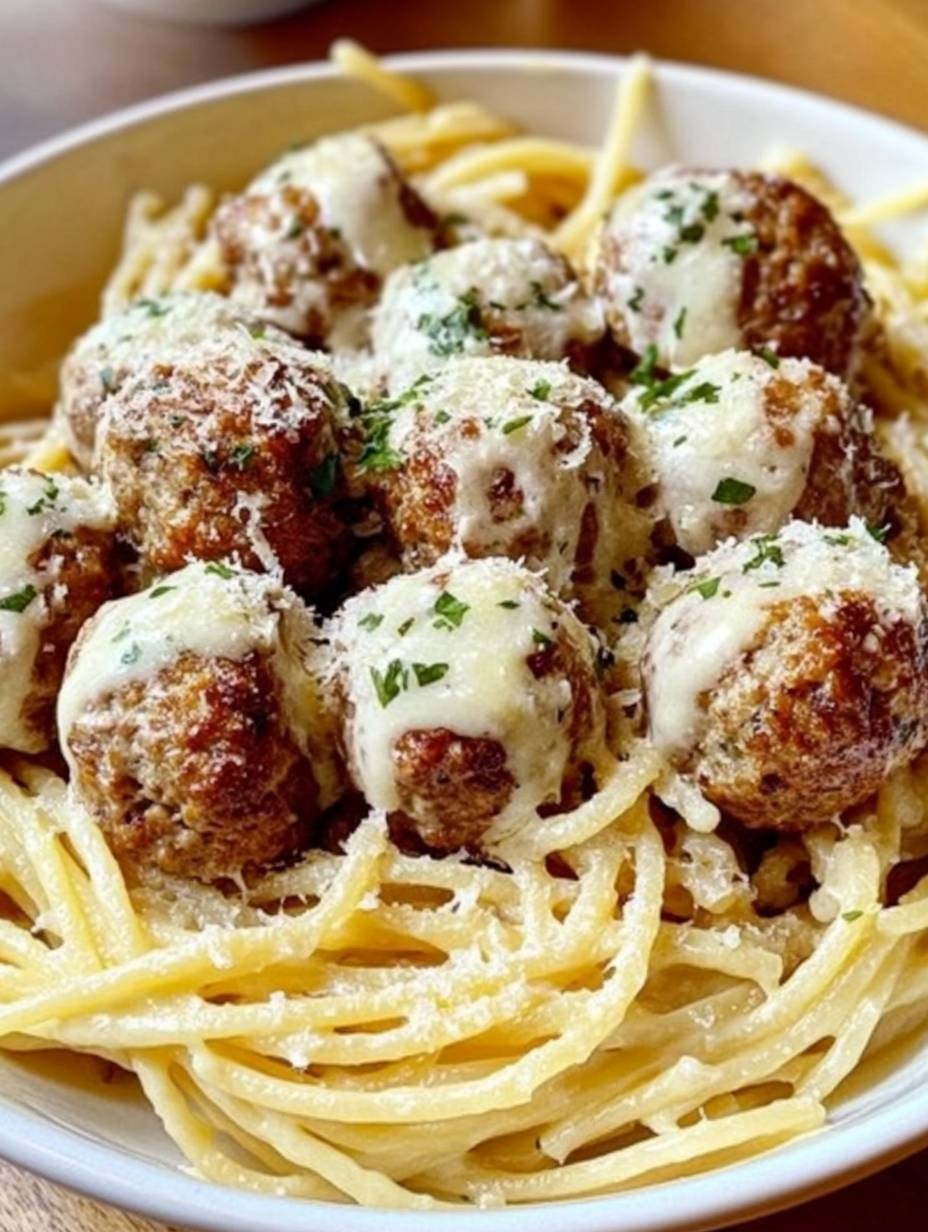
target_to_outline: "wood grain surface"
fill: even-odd
[[[288,20],[243,30],[219,30],[167,24],[116,13],[88,0],[0,0],[0,157],[84,120],[162,92],[227,74],[321,57],[333,38],[348,34],[381,51],[449,46],[557,46],[617,52],[644,48],[659,56],[741,70],[826,93],[928,128],[928,0],[463,0],[427,4],[414,0],[327,0]],[[924,1227],[928,1151],[873,1177],[797,1209],[742,1226],[741,1232],[850,1232],[877,1227]],[[0,1163],[0,1232],[166,1232],[164,1225],[106,1208]]]

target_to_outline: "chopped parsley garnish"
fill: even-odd
[[[252,443],[248,442],[240,442],[232,448],[230,455],[230,462],[238,471],[243,472],[250,467],[255,457],[256,449]]]
[[[546,400],[549,396],[551,391],[551,382],[547,380],[539,380],[529,391],[531,397],[537,400],[542,401]]]
[[[442,425],[450,421],[451,415],[447,411],[442,409],[436,412],[434,416],[434,423],[437,425]]]
[[[679,387],[692,377],[693,369],[684,372],[672,375],[662,380],[653,382],[641,396],[640,403],[642,410],[650,410],[658,403],[671,399]],[[699,400],[691,396],[686,396],[685,401]],[[707,381],[702,385],[709,385]]]
[[[636,286],[634,293],[627,301],[627,307],[634,312],[640,312],[645,296],[645,292],[644,288],[640,286]]]
[[[152,599],[159,598],[165,594],[177,589],[174,585],[170,585],[160,584],[150,591],[149,597]]]
[[[223,561],[215,561],[208,563],[205,567],[205,573],[220,577],[224,580],[228,580],[232,578],[236,575],[236,571]]]
[[[325,457],[310,473],[310,488],[315,497],[325,497],[331,494],[335,487],[338,472],[339,458],[338,453],[332,452]]]
[[[831,546],[848,546],[852,541],[851,536],[843,532],[838,534],[826,534],[824,537],[825,542]]]
[[[678,447],[684,443],[688,439],[686,435],[681,435],[675,439],[672,443],[672,447]]]
[[[773,588],[778,587],[782,584],[780,581],[774,579],[758,583],[759,588]]]
[[[380,472],[396,469],[403,464],[403,457],[389,444],[389,434],[392,423],[393,413],[401,407],[417,401],[424,386],[432,381],[432,377],[425,373],[401,394],[394,398],[380,399],[351,413],[360,418],[366,439],[357,463],[358,470]],[[447,412],[439,411],[436,416],[447,415]]]
[[[705,198],[700,207],[700,213],[706,222],[713,222],[719,213],[719,197],[716,191],[710,190],[699,184],[694,183],[690,186],[695,190],[704,194]]]
[[[891,527],[887,524],[880,526],[874,523],[867,522],[866,527],[867,533],[880,544],[885,544],[890,535]]]
[[[677,339],[682,339],[687,313],[687,306],[682,306],[673,323],[673,331]]]
[[[116,389],[115,376],[112,367],[106,366],[99,371],[99,377],[104,393],[108,394],[112,393]]]
[[[407,686],[408,680],[408,674],[401,661],[396,659],[390,662],[383,673],[372,667],[370,673],[378,699],[382,707],[386,708]]]
[[[252,323],[247,326],[247,330],[251,337],[257,340],[265,339],[267,329],[266,324],[262,322],[258,323]]]
[[[19,590],[0,599],[0,610],[20,614],[30,605],[37,596],[37,591],[32,584],[27,584]]]
[[[546,647],[553,644],[552,639],[547,635],[536,628],[532,628],[532,639],[535,644],[542,647]]]
[[[678,249],[671,246],[665,246],[662,251],[663,260],[665,264],[672,264],[678,255]]]
[[[420,687],[424,687],[441,679],[446,675],[449,669],[449,663],[443,662],[428,664],[414,663],[412,665],[413,672]]]
[[[704,381],[685,391],[679,400],[683,404],[687,404],[701,401],[711,404],[718,403],[718,396],[721,387],[710,382]]]
[[[758,245],[757,236],[753,233],[749,232],[743,234],[726,237],[722,239],[721,243],[739,256],[747,256],[753,254],[757,249]]]
[[[764,346],[758,346],[753,349],[754,354],[765,361],[771,368],[776,369],[780,366],[780,358],[775,352],[768,347]]]
[[[384,619],[383,614],[374,613],[370,613],[358,621],[360,627],[369,631],[373,631],[380,626]]]
[[[720,577],[713,577],[694,583],[688,588],[689,592],[694,592],[700,594],[703,599],[706,600],[713,598],[718,591],[721,581]]]
[[[149,298],[143,298],[136,301],[136,306],[144,309],[149,317],[154,318],[164,317],[170,310],[170,306],[161,304],[156,300]]]
[[[120,663],[127,666],[132,665],[140,660],[142,652],[141,647],[138,642],[134,642],[120,655]]]
[[[48,475],[44,482],[43,493],[32,505],[28,506],[26,511],[28,515],[35,516],[53,508],[60,493],[60,490],[52,477]]]
[[[400,637],[404,637],[409,632],[415,621],[415,617],[410,617],[397,627],[397,633]]]
[[[504,435],[509,435],[524,427],[532,421],[532,415],[525,415],[506,421],[502,426],[502,431]]]
[[[629,374],[629,379],[632,383],[650,386],[654,383],[654,371],[657,364],[658,354],[656,345],[652,343],[647,346],[641,360]]]
[[[438,619],[434,623],[434,627],[449,630],[460,627],[470,606],[458,599],[449,592],[443,591],[436,600],[433,610]]]
[[[430,337],[429,352],[440,357],[448,357],[463,350],[468,337],[481,342],[490,336],[483,324],[476,289],[472,288],[458,299],[458,305],[441,318],[427,312],[419,317],[416,328]]]
[[[847,922],[853,922],[862,917],[864,913],[862,910],[859,909],[846,912],[842,914],[842,919]]]
[[[756,488],[752,485],[733,477],[726,477],[720,480],[710,499],[721,504],[737,506],[744,504],[756,494]]]
[[[764,564],[769,563],[779,568],[785,567],[785,559],[776,534],[757,535],[750,541],[755,550],[755,554],[742,568],[742,574],[759,568]]]
[[[533,281],[530,283],[533,296],[532,302],[535,307],[543,308],[552,311],[562,311],[562,306],[550,297],[545,291],[541,283],[537,281]]]
[[[499,607],[504,609],[511,610],[517,609],[521,606],[517,600],[502,600],[498,604]]]
[[[0,517],[6,512],[7,504],[7,498],[6,493],[2,490],[0,490]]]
[[[689,243],[697,243],[702,239],[705,233],[705,228],[703,224],[699,222],[695,222],[687,225],[680,228],[679,235],[681,241]]]
[[[115,644],[123,640],[128,636],[131,627],[128,621],[126,621],[111,639],[111,643]]]

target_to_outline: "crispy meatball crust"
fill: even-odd
[[[307,845],[318,813],[316,784],[309,764],[279,723],[280,702],[273,674],[257,652],[239,661],[207,659],[187,652],[148,680],[135,681],[105,697],[78,719],[68,736],[76,789],[95,817],[117,858],[127,868],[155,868],[167,873],[204,880],[228,876],[287,857]]]
[[[810,597],[774,608],[760,644],[722,680],[706,702],[706,735],[694,751],[691,766],[706,795],[722,809],[749,826],[800,829],[828,820],[876,792],[889,772],[912,758],[925,741],[928,712],[928,623],[916,629],[902,621],[886,626],[868,595],[843,594],[834,610],[827,613]]]
[[[236,553],[246,567],[260,570],[277,558],[287,582],[304,595],[318,596],[335,582],[349,546],[349,533],[334,504],[338,472],[338,452],[332,418],[334,404],[341,396],[338,387],[318,361],[291,348],[292,354],[249,353],[242,359],[205,346],[184,362],[148,364],[107,401],[100,442],[100,469],[114,496],[121,530],[139,553],[145,572],[151,576],[178,569],[191,557],[210,561]]]

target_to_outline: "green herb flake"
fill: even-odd
[[[678,340],[682,339],[687,313],[687,306],[682,306],[673,323],[673,332]]]
[[[546,292],[540,282],[536,281],[532,281],[530,285],[532,292],[532,304],[536,307],[545,309],[551,311],[562,311],[562,305],[551,298]]]
[[[629,309],[636,313],[640,311],[645,297],[645,292],[644,288],[640,286],[636,286],[634,293],[626,302]]]
[[[532,628],[532,639],[535,644],[542,647],[551,646],[553,643],[552,638],[536,628]]]
[[[881,544],[885,544],[889,537],[891,529],[890,525],[886,524],[881,526],[874,523],[867,522],[866,527],[867,533],[877,542]]]
[[[703,599],[707,600],[712,598],[717,594],[721,581],[720,577],[715,577],[696,582],[688,587],[688,592],[700,594]]]
[[[388,665],[385,671],[381,673],[376,668],[370,667],[370,673],[378,700],[384,709],[407,687],[408,679],[408,674],[400,660],[394,659]]]
[[[0,611],[22,614],[36,598],[38,593],[33,585],[27,584],[18,591],[10,594],[0,599]]]
[[[733,477],[726,477],[720,480],[710,499],[717,503],[734,506],[740,506],[749,501],[756,494],[756,488],[752,485]]]
[[[228,580],[236,576],[236,570],[231,567],[222,561],[214,561],[209,563],[205,567],[205,573],[211,575],[216,576],[224,580]]]
[[[338,473],[339,457],[335,451],[325,457],[310,473],[309,481],[311,490],[314,496],[318,498],[323,498],[331,495],[335,487]]]
[[[29,516],[36,516],[53,508],[61,492],[53,477],[47,476],[44,481],[43,493],[33,504],[27,507],[26,511]]]
[[[862,909],[848,911],[842,914],[842,919],[847,922],[853,922],[862,917],[864,913]]]
[[[508,436],[529,424],[532,419],[532,415],[524,415],[507,421],[502,425],[502,429],[503,434]]]
[[[672,447],[676,448],[685,443],[688,438],[686,435],[681,435],[675,439],[672,443]]]
[[[412,627],[415,621],[415,617],[410,617],[397,627],[397,633],[400,637],[404,637]]]
[[[768,563],[780,568],[785,566],[785,558],[776,534],[768,534],[755,536],[750,542],[755,550],[755,555],[743,565],[741,572],[745,574]]]
[[[743,234],[726,237],[722,239],[722,244],[727,247],[735,254],[741,256],[748,256],[756,252],[758,245],[757,236],[753,233],[749,232]]]
[[[497,606],[504,609],[511,610],[519,609],[520,604],[517,600],[506,600],[500,601]]]
[[[358,621],[360,627],[371,632],[376,629],[382,624],[384,617],[382,614],[374,613],[370,613]]]
[[[685,391],[679,400],[681,404],[691,404],[697,402],[705,402],[709,404],[718,404],[719,398],[720,386],[708,381],[704,381]]]
[[[267,327],[265,323],[261,322],[251,323],[247,326],[247,330],[252,339],[261,340],[266,337]]]
[[[457,306],[441,318],[429,313],[421,314],[415,327],[430,338],[429,352],[437,356],[446,358],[463,350],[468,339],[484,341],[490,336],[483,324],[476,288],[472,288],[459,298]]]
[[[430,664],[412,663],[412,669],[419,687],[424,687],[440,680],[446,675],[449,669],[449,664],[444,662]]]
[[[451,415],[447,411],[442,409],[435,413],[433,421],[435,425],[442,425],[450,421]]]
[[[140,660],[142,653],[141,647],[138,642],[134,642],[120,655],[120,662],[122,665],[129,666],[136,663]]]
[[[852,540],[850,535],[842,533],[837,534],[826,534],[824,537],[825,542],[831,546],[847,546],[851,544]]]
[[[753,353],[758,357],[764,360],[771,368],[776,369],[780,366],[780,358],[775,352],[768,347],[764,346],[753,347]]]
[[[175,586],[162,584],[155,587],[149,594],[149,598],[154,599],[158,598],[168,593],[177,589]]]
[[[663,260],[665,264],[672,264],[675,260],[678,254],[678,250],[672,246],[665,246],[662,251]]]
[[[434,623],[435,627],[448,630],[460,627],[470,606],[458,599],[449,592],[443,591],[438,597],[433,607],[433,611],[438,619]]]
[[[6,491],[0,490],[0,516],[2,516],[6,513],[7,507],[7,496]]]
[[[241,473],[249,469],[255,457],[256,451],[256,447],[251,442],[240,442],[233,447],[230,454],[230,464]]]
[[[131,627],[128,621],[127,620],[113,636],[110,640],[113,645],[123,640],[129,635]]]
[[[775,588],[781,585],[780,581],[774,579],[758,583],[759,588]]]
[[[540,401],[544,401],[548,399],[551,391],[551,382],[547,380],[539,380],[529,391],[531,397]]]
[[[651,386],[655,381],[654,373],[658,358],[658,351],[656,345],[652,343],[647,346],[640,361],[629,374],[629,379],[632,383]]]
[[[145,310],[147,314],[150,318],[159,318],[165,316],[170,310],[170,305],[161,304],[157,300],[149,298],[143,298],[136,301],[136,306]]]

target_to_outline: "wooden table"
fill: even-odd
[[[348,33],[380,51],[448,46],[512,45],[561,46],[619,52],[645,48],[658,55],[751,72],[827,93],[928,128],[928,4],[923,0],[468,0],[427,4],[410,0],[328,0],[292,19],[247,30],[212,30],[151,22],[99,8],[89,0],[0,0],[0,157],[80,121],[149,96],[225,74],[323,56],[332,38]],[[874,1226],[918,1226],[924,1217],[928,1152],[832,1196],[749,1225],[751,1232],[853,1232]],[[102,1207],[0,1164],[0,1230],[15,1232],[164,1232],[164,1227]]]

